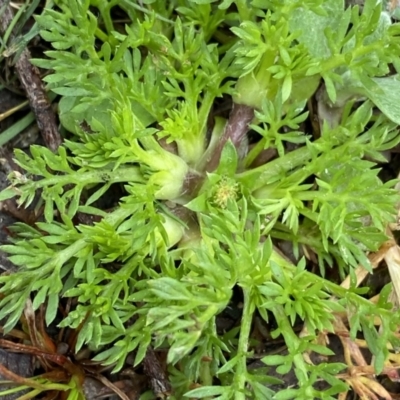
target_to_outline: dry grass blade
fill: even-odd
[[[96,379],[97,379],[107,387],[110,389],[123,400],[131,400],[122,390],[115,385],[102,375],[98,374],[97,376],[96,374]]]
[[[6,111],[7,112],[0,113],[0,121],[1,121],[7,118],[16,112],[20,110],[30,103],[27,101],[25,101],[14,107]]]
[[[394,291],[396,295],[396,302],[398,306],[400,303],[400,248],[393,239],[391,242],[392,244],[390,248],[386,251],[384,259],[388,267],[389,272],[393,286]]]

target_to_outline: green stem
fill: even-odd
[[[264,149],[265,148],[266,138],[262,138],[249,152],[245,158],[245,165],[246,167],[250,167],[254,161],[260,154]]]
[[[321,68],[318,74],[323,74],[327,72],[332,71],[341,66],[347,64],[346,58],[350,52],[349,53],[341,54],[335,56],[321,63]],[[376,52],[380,47],[382,43],[375,43],[370,45],[359,48],[353,50],[352,58],[353,60],[364,55]],[[306,76],[307,70],[310,68],[307,66],[292,73],[293,79]]]
[[[87,246],[87,242],[86,239],[79,239],[64,249],[55,253],[55,254],[49,264],[49,271],[47,272],[52,272],[56,268],[61,269],[61,265],[62,266],[73,257],[81,250]],[[43,271],[46,268],[42,268]]]
[[[239,174],[236,176],[237,180],[252,191],[254,191],[268,184],[272,179],[281,174],[296,168],[306,163],[312,156],[310,151],[307,147],[303,147],[285,155],[259,167]]]
[[[299,378],[299,372],[301,372],[301,376],[306,380],[308,376],[308,370],[307,365],[301,353],[298,353],[298,349],[300,345],[300,340],[294,331],[292,326],[289,321],[288,317],[285,312],[284,307],[281,305],[277,304],[273,307],[272,311],[275,317],[281,333],[284,338],[285,343],[289,344],[289,353],[295,354],[293,358],[293,362],[297,371],[296,374]]]
[[[107,215],[104,219],[107,223],[113,226],[117,226],[119,224],[132,214],[132,207],[135,211],[135,204],[134,206],[130,206],[124,207],[124,205],[123,205]]]
[[[209,91],[207,91],[204,95],[203,100],[198,113],[198,117],[200,125],[200,131],[205,137],[205,134],[207,130],[207,125],[208,117],[210,113],[215,99],[215,95]]]
[[[114,40],[110,40],[114,38],[107,36],[107,34],[103,32],[100,28],[97,28],[95,32],[95,34],[96,38],[97,38],[104,43],[107,42],[111,42],[114,46],[114,47],[116,46],[115,39]]]
[[[134,2],[126,0],[123,0],[120,5],[127,9],[131,8],[137,11],[139,11],[150,16],[153,15],[153,11],[139,5]],[[155,14],[154,12],[154,17],[159,20],[168,24],[174,25],[174,20],[163,17],[162,15],[156,12]]]
[[[200,372],[200,376],[202,385],[207,386],[212,386],[213,384],[213,377],[210,370],[210,362],[206,361],[204,361],[201,363]]]
[[[15,123],[5,130],[0,134],[0,146],[2,146],[11,140],[19,134],[34,121],[35,121],[35,116],[32,111],[27,114],[27,115],[20,119]]]
[[[85,186],[90,184],[106,182],[118,183],[119,182],[144,182],[143,177],[138,167],[133,167],[123,168],[121,167],[114,171],[99,170],[84,172],[79,171],[64,175],[55,175],[49,178],[45,178],[31,183],[37,189],[54,185],[66,185],[73,182],[77,185],[79,184]]]
[[[251,296],[252,288],[243,288],[244,302],[243,312],[241,322],[241,327],[238,346],[238,354],[237,352],[238,361],[236,368],[233,385],[235,389],[235,400],[246,400],[245,392],[245,388],[247,372],[247,365],[248,345],[255,306]]]
[[[110,39],[113,38],[114,40],[112,41],[114,46],[116,45],[115,40],[113,37],[112,36],[112,32],[114,31],[114,27],[111,16],[110,15],[111,8],[115,6],[114,2],[108,3],[110,2],[105,2],[99,1],[97,6],[99,10],[103,20],[107,33],[107,35],[102,32],[108,41],[108,35],[109,35]]]
[[[250,10],[253,8],[248,4],[247,5],[247,0],[238,0],[235,2],[239,13],[240,19],[242,22],[251,20],[251,14]]]

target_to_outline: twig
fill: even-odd
[[[147,376],[150,380],[150,385],[154,393],[157,397],[163,399],[167,397],[171,394],[171,386],[161,365],[160,362],[156,356],[154,350],[149,347],[147,351],[146,355],[144,359],[144,370]]]
[[[28,61],[31,57],[29,50],[26,47],[21,53],[15,64],[17,74],[29,100],[30,106],[36,117],[37,124],[47,147],[54,151],[61,145],[62,140],[57,127],[56,116],[52,109],[51,104],[47,96],[45,89],[41,80],[39,70]],[[0,30],[3,35],[10,25],[13,18],[13,13],[9,5],[9,1],[5,0],[0,0],[0,9],[5,9],[0,18]],[[10,39],[15,38],[15,35],[11,34]]]
[[[104,385],[111,390],[123,400],[130,400],[130,399],[127,394],[124,393],[120,388],[110,381],[105,377],[100,374],[97,374],[93,376]]]

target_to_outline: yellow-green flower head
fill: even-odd
[[[239,186],[237,182],[231,178],[223,177],[217,184],[213,198],[214,203],[221,208],[226,208],[229,200],[237,201],[236,200],[238,197]]]

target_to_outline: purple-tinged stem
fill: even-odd
[[[235,147],[238,149],[247,133],[249,129],[249,125],[254,117],[254,108],[245,105],[233,103],[233,107],[223,134],[211,157],[209,162],[206,167],[206,172],[213,172],[218,166],[223,148],[227,141],[231,140]]]

